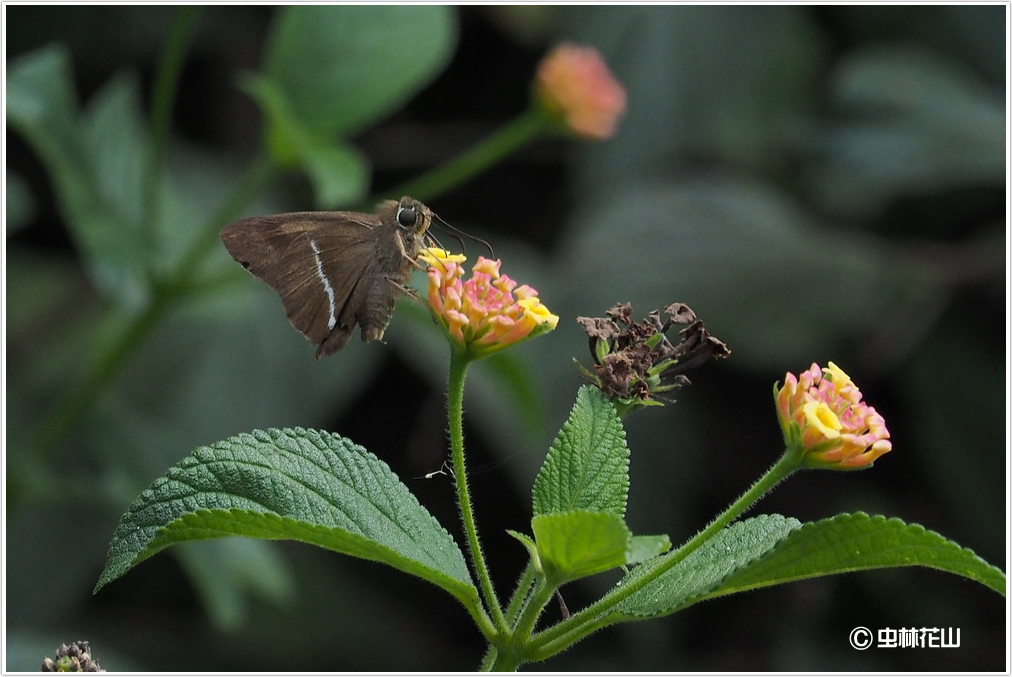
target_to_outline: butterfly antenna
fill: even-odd
[[[495,258],[494,251],[490,243],[483,239],[460,230],[456,228],[434,213],[434,217],[447,229],[453,233],[455,238],[461,243],[462,249],[466,249],[462,237],[469,239],[482,245],[487,249],[491,258]]]

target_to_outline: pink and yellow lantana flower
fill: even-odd
[[[537,291],[527,285],[518,286],[509,276],[500,274],[501,261],[479,257],[469,280],[463,281],[465,256],[458,254],[450,254],[439,248],[427,248],[419,257],[428,264],[428,302],[433,315],[455,343],[465,348],[475,357],[483,357],[523,340],[555,329],[559,319],[540,302]]]
[[[778,413],[788,447],[798,448],[803,454],[803,466],[845,470],[868,468],[877,458],[891,450],[890,436],[883,419],[874,408],[863,402],[861,393],[846,373],[830,361],[827,368],[821,368],[815,363],[798,378],[790,373],[786,374],[784,385],[776,392]]]
[[[626,96],[624,88],[615,80],[601,56],[594,48],[578,46],[572,43],[563,43],[546,56],[539,65],[534,86],[535,98],[548,113],[559,120],[569,131],[579,136],[592,139],[607,139],[614,134],[618,120],[625,110]]]

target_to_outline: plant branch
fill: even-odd
[[[218,228],[237,214],[263,187],[275,175],[276,169],[269,161],[261,160],[252,166],[220,209],[209,219],[167,282],[154,284],[151,298],[147,306],[129,320],[116,338],[108,343],[97,357],[94,369],[63,401],[41,427],[36,447],[42,457],[51,454],[65,434],[100,398],[105,389],[175,303],[189,291],[192,285],[192,277],[217,238]]]
[[[646,574],[615,588],[599,600],[573,616],[534,636],[531,646],[542,660],[566,648],[579,639],[607,624],[601,622],[603,616],[614,609],[617,605],[659,578],[683,561],[693,552],[737,518],[776,485],[800,467],[801,452],[787,450],[773,466],[744,493],[700,532],[677,550],[663,558],[663,562],[652,567]],[[553,652],[543,651],[549,644],[558,648]]]
[[[452,159],[409,181],[384,192],[384,196],[395,199],[407,195],[424,202],[441,195],[464,183],[522,148],[550,129],[550,119],[538,106],[531,106],[528,110],[505,124],[490,135]],[[369,208],[382,198],[377,196],[365,202]]]
[[[203,9],[199,5],[181,6],[176,13],[162,55],[152,90],[150,124],[152,146],[144,176],[142,200],[142,214],[149,233],[153,228],[157,218],[160,180],[163,174],[172,113],[186,54],[196,21]]]

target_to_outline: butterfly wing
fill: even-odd
[[[362,304],[364,286],[371,279],[381,221],[375,216],[351,212],[301,212],[246,219],[227,226],[221,233],[222,241],[233,258],[274,289],[281,297],[288,320],[318,348],[317,358],[339,350],[348,342],[358,318],[357,304]]]

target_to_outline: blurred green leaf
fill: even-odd
[[[994,140],[1004,137],[1006,122],[1004,93],[986,88],[972,73],[927,50],[889,46],[854,51],[842,60],[832,84],[829,96],[840,118],[812,124],[805,131],[802,143],[815,155],[816,163],[806,171],[820,201],[840,213],[857,216],[879,211],[898,194],[919,194],[940,189],[985,183],[999,185],[1005,178],[1006,159],[1003,147]]]
[[[5,261],[7,341],[7,444],[22,451],[8,456],[8,468],[15,477],[18,463],[41,460],[35,455],[35,438],[54,405],[66,392],[69,383],[76,383],[82,378],[91,355],[89,349],[101,333],[106,307],[95,294],[73,259],[62,255],[43,255],[23,247],[10,247]]]
[[[730,346],[736,363],[772,364],[778,372],[784,362],[811,360],[815,345],[822,351],[837,349],[852,335],[886,318],[928,275],[913,261],[897,257],[882,241],[827,229],[786,196],[759,182],[713,175],[695,180],[638,185],[612,191],[606,204],[588,204],[572,219],[583,227],[563,248],[567,261],[559,270],[559,280],[565,280],[572,299],[596,313],[620,299],[646,311],[677,301],[687,302],[706,323],[708,330]],[[564,315],[587,314],[566,305],[559,310]],[[623,258],[616,262],[617,248]]]
[[[297,540],[369,560],[380,561],[439,585],[473,611],[479,603],[461,552],[450,536],[423,507],[380,459],[335,434],[299,429],[254,431],[196,450],[143,493],[124,515],[111,543],[106,566],[95,588],[96,592],[140,562],[174,543],[230,536],[245,536],[274,540]]]
[[[314,187],[316,207],[320,209],[333,209],[338,206],[352,204],[361,199],[367,193],[370,177],[368,160],[352,146],[345,144],[337,144],[329,146],[313,146],[306,149],[301,155],[302,163]]]
[[[250,538],[229,538],[184,545],[176,549],[176,553],[199,592],[210,619],[219,629],[235,631],[243,625],[247,612],[247,593],[264,598],[278,605],[293,599],[295,584],[286,562],[272,543]]]
[[[76,122],[78,105],[72,79],[69,55],[65,47],[54,44],[19,57],[9,64],[6,95],[7,113],[9,121],[23,128],[25,133],[50,160],[56,160],[60,149],[72,145],[72,136]],[[41,134],[42,130],[58,132],[52,136]]]
[[[105,292],[134,303],[146,293],[146,269],[154,250],[154,224],[142,223],[142,190],[149,140],[145,132],[136,80],[125,76],[114,78],[96,95],[86,111],[79,115],[67,55],[60,47],[48,47],[20,58],[12,65],[8,85],[8,120],[32,145],[46,165],[54,184],[61,212],[88,265],[89,272]]]
[[[455,37],[454,10],[436,6],[293,6],[280,9],[269,40],[264,73],[245,77],[243,85],[265,110],[267,146],[272,157],[282,165],[300,164],[313,182],[318,208],[329,208],[357,201],[365,195],[370,171],[364,158],[347,146],[336,142],[395,111],[439,73],[450,57]]]
[[[662,554],[671,548],[671,543],[670,538],[666,535],[649,535],[645,536],[633,536],[628,547],[626,565],[630,566],[640,564]]]
[[[8,169],[5,173],[5,183],[6,235],[8,236],[22,229],[30,221],[36,210],[35,200],[27,181],[19,174]]]
[[[610,190],[616,183],[662,177],[683,166],[692,169],[699,159],[765,169],[777,169],[782,160],[789,123],[810,101],[812,84],[822,66],[823,48],[818,29],[806,8],[789,6],[645,6],[613,5],[590,12],[575,6],[563,10],[568,36],[599,48],[620,82],[627,88],[629,105],[615,138],[606,143],[581,148],[574,170],[588,195]]]
[[[354,133],[394,111],[439,73],[451,54],[455,39],[454,8],[439,6],[293,6],[282,9],[272,29],[267,50],[265,72],[290,104],[291,113],[314,135],[329,137]]]

